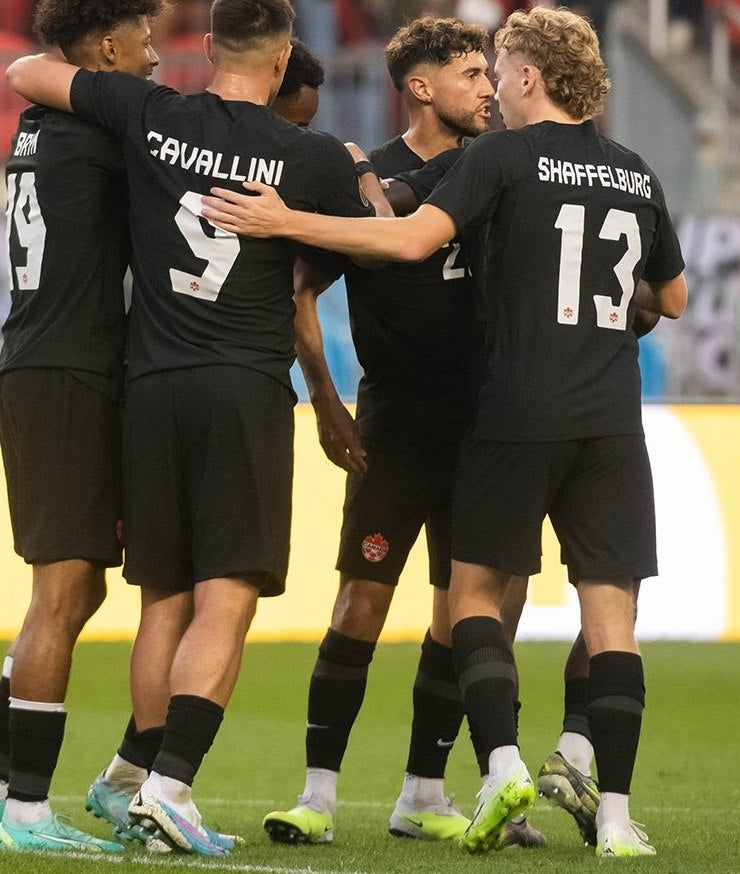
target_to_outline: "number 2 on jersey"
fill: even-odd
[[[634,213],[616,209],[610,209],[599,232],[600,239],[618,241],[622,236],[626,237],[627,249],[613,269],[622,291],[619,303],[615,306],[610,295],[594,295],[597,326],[603,328],[625,330],[627,325],[627,309],[634,292],[633,271],[641,256],[641,240],[637,219]],[[561,207],[554,226],[561,231],[561,243],[558,294],[558,323],[574,325],[578,323],[579,315],[581,269],[585,218],[585,209],[583,205],[565,204]]]
[[[35,172],[9,173],[7,181],[7,232],[8,250],[11,251],[12,233],[14,228],[20,247],[26,250],[25,263],[15,263],[14,276],[10,275],[10,287],[22,290],[38,290],[46,236],[46,226],[39,206],[35,183]]]
[[[205,260],[207,264],[202,274],[198,275],[175,269],[170,269],[170,281],[174,292],[210,301],[215,301],[240,251],[240,244],[237,235],[211,225],[214,232],[213,237],[205,233],[200,215],[201,205],[201,195],[191,191],[185,193],[180,200],[181,207],[175,216],[175,221],[193,254],[198,258]]]

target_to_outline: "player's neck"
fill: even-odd
[[[442,127],[437,123],[432,124],[410,118],[408,130],[401,136],[405,143],[412,151],[425,161],[435,157],[439,154],[450,149],[456,148],[460,146],[461,137],[454,133],[448,128]]]
[[[224,100],[250,102],[259,105],[267,105],[270,97],[272,81],[269,76],[249,75],[226,71],[216,70],[212,80],[206,89],[210,92],[216,94]]]

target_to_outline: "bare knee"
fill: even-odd
[[[350,580],[342,577],[334,607],[331,625],[334,630],[343,635],[357,639],[371,641],[377,640],[383,627],[395,590],[393,586],[368,580]]]

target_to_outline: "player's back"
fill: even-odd
[[[3,370],[30,367],[56,367],[77,370],[98,377],[120,379],[122,368],[124,329],[124,304],[122,283],[130,252],[127,223],[127,204],[123,160],[119,146],[109,133],[66,113],[33,105],[22,113],[6,167],[8,206],[7,232],[10,263],[11,310],[3,327],[3,346],[0,363]]]
[[[489,356],[488,380],[482,394],[479,433],[499,439],[545,440],[641,432],[640,383],[637,340],[631,328],[634,316],[633,294],[639,277],[658,278],[662,270],[676,276],[683,267],[675,235],[664,226],[665,203],[657,180],[639,156],[598,135],[592,122],[572,125],[544,122],[515,131],[482,135],[449,174],[465,173],[457,188],[465,187],[469,202],[454,210],[455,221],[489,226],[486,241],[486,270],[490,308],[487,341]]]
[[[343,146],[331,137],[298,128],[278,117],[267,107],[244,101],[226,101],[209,92],[188,96],[123,75],[78,75],[73,90],[73,107],[114,130],[123,140],[130,189],[134,287],[128,355],[130,379],[157,370],[221,363],[252,367],[289,384],[288,371],[294,356],[292,266],[296,246],[286,240],[257,240],[218,230],[201,217],[201,197],[217,186],[243,192],[242,181],[260,181],[275,187],[286,202],[296,208],[350,215],[364,213],[351,160]]]

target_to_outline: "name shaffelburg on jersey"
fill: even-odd
[[[261,157],[244,158],[238,155],[228,155],[199,147],[155,131],[149,131],[147,135],[148,142],[155,147],[150,149],[150,154],[162,161],[171,165],[178,165],[186,170],[218,179],[226,179],[234,181],[255,181],[274,186],[279,184],[284,168],[284,161]]]
[[[540,156],[538,160],[538,176],[540,181],[570,185],[585,185],[592,187],[597,184],[647,198],[651,198],[651,180],[648,174],[604,164],[583,164]]]

